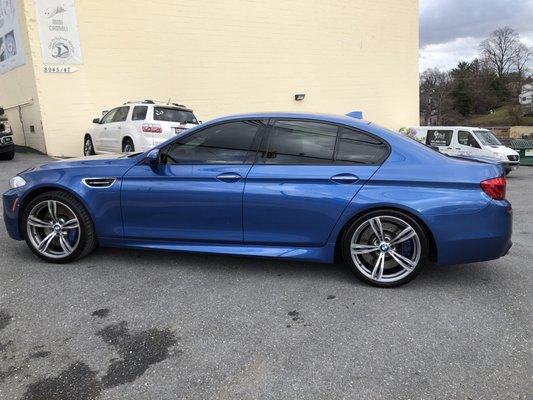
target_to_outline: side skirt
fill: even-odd
[[[101,237],[98,240],[100,246],[105,247],[144,249],[161,250],[182,252],[205,253],[210,253],[275,258],[279,258],[322,263],[333,263],[335,244],[330,243],[322,247],[283,247],[273,246],[239,245],[231,244],[225,245],[200,243],[166,242],[142,239],[109,238]]]

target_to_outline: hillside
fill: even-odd
[[[512,106],[503,106],[495,110],[493,114],[481,115],[477,115],[471,116],[465,119],[461,124],[468,126],[489,126],[487,127],[505,126],[522,125],[533,126],[533,115],[522,117],[520,124],[517,124],[515,120],[510,116],[509,111]]]

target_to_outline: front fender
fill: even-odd
[[[70,193],[84,205],[91,217],[98,236],[113,237],[123,237],[123,229],[120,199],[120,192],[122,181],[122,176],[125,171],[110,171],[109,167],[96,167],[89,172],[85,169],[70,169],[68,174],[61,170],[48,170],[36,171],[22,175],[28,184],[18,193],[19,205],[17,209],[17,213],[22,209],[36,196],[47,191],[60,190]],[[86,186],[82,181],[83,178],[98,177],[111,177],[117,178],[115,182],[110,188],[94,188]]]

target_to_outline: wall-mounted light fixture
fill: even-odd
[[[296,101],[300,101],[304,100],[306,95],[304,94],[295,94],[294,98],[295,98]]]

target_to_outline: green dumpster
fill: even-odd
[[[528,165],[533,166],[533,139],[511,139],[509,147],[510,147],[518,152],[520,156],[520,165]]]

